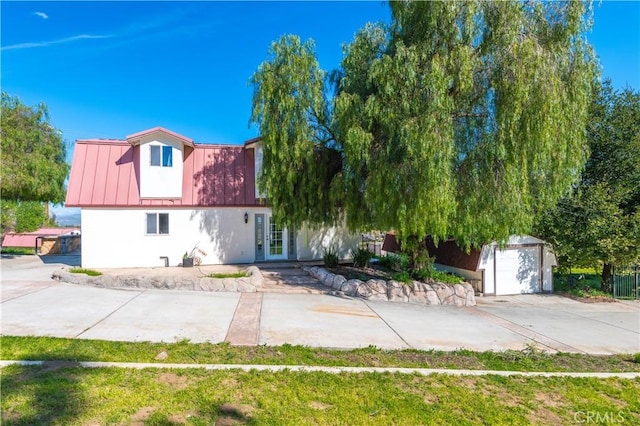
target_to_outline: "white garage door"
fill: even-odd
[[[495,260],[496,270],[496,295],[503,295],[529,293],[535,293],[540,292],[540,249],[537,247],[523,247],[515,249],[496,250],[496,256]]]

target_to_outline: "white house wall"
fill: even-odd
[[[156,134],[155,137],[148,136],[142,139],[140,146],[140,194],[141,198],[182,198],[183,161],[183,144],[178,140],[169,136],[158,138]],[[151,145],[172,146],[172,167],[150,166],[150,147]]]
[[[553,267],[557,266],[557,260],[554,253],[549,245],[545,244],[544,246],[543,269],[543,292],[553,292]]]
[[[215,208],[194,210],[188,209],[160,209],[154,208],[126,209],[95,209],[83,208],[81,213],[83,237],[82,246],[82,266],[90,268],[130,267],[149,267],[164,266],[164,261],[159,257],[168,256],[171,267],[180,264],[184,253],[189,252],[196,246],[206,252],[206,256],[202,256],[202,264],[251,263],[255,258],[254,228],[253,217],[254,213],[268,213],[268,208]],[[169,235],[146,235],[146,213],[169,213]],[[249,223],[244,222],[244,212],[249,212]]]
[[[322,259],[325,248],[336,250],[340,259],[346,259],[351,258],[351,250],[357,249],[361,236],[350,234],[345,226],[321,228],[322,229],[313,229],[307,226],[303,226],[297,233],[296,238],[298,260],[311,260]]]
[[[485,294],[495,294],[494,252],[494,245],[485,245],[482,249],[480,257],[480,261],[479,270],[484,271],[483,292]]]
[[[176,266],[182,262],[183,253],[191,251],[196,245],[207,254],[201,256],[203,264],[253,263],[255,259],[255,214],[269,215],[270,209],[265,207],[249,208],[225,208],[184,209],[166,208],[112,209],[82,208],[81,213],[83,239],[82,244],[82,266],[89,268],[139,267],[164,267],[162,256],[169,257],[169,266]],[[322,259],[324,248],[336,248],[343,259],[350,257],[350,250],[358,246],[359,236],[349,234],[344,227],[334,227],[315,230],[304,227],[296,233],[297,259],[302,260],[313,260]],[[169,235],[146,235],[146,213],[169,213]],[[244,222],[244,212],[248,213],[248,223]]]

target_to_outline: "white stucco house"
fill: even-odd
[[[436,269],[454,273],[463,277],[474,286],[477,293],[485,295],[505,295],[539,293],[549,293],[553,291],[553,267],[558,265],[551,246],[541,239],[526,235],[522,236],[512,235],[504,245],[499,245],[495,242],[484,244],[481,248],[471,249],[468,253],[459,247],[453,239],[440,242],[437,247],[432,243],[428,244],[429,255],[435,258],[434,265]],[[398,251],[400,247],[392,234],[387,234],[382,249],[386,251]]]
[[[300,229],[288,229],[272,220],[271,210],[258,192],[256,178],[261,169],[262,149],[260,139],[248,140],[243,146],[202,144],[162,127],[157,127],[127,136],[124,140],[104,139],[76,140],[65,206],[81,208],[82,238],[82,266],[92,268],[164,266],[166,257],[171,266],[180,265],[184,254],[197,247],[207,254],[201,256],[203,264],[249,263],[274,260],[321,260],[324,248],[337,248],[341,257],[347,257],[350,249],[357,246],[360,237],[349,234],[345,228],[335,227],[313,230],[305,226]]]

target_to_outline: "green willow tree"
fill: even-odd
[[[1,196],[3,200],[28,201],[62,203],[65,197],[65,181],[69,168],[65,160],[66,148],[60,133],[50,124],[47,107],[42,103],[35,107],[26,106],[18,98],[2,92],[0,117],[1,161],[3,166],[0,170],[1,188]]]
[[[504,241],[510,234],[530,232],[536,215],[555,204],[577,178],[586,159],[585,126],[595,67],[591,49],[582,36],[589,25],[590,6],[580,2],[391,2],[392,24],[367,24],[345,48],[341,68],[330,73],[319,69],[312,40],[304,43],[296,36],[286,36],[272,44],[269,57],[251,78],[254,88],[252,121],[258,125],[264,145],[264,165],[259,181],[278,219],[296,226],[305,221],[314,224],[335,223],[345,217],[350,228],[395,229],[417,264],[424,252],[424,238],[429,234],[437,240],[453,236],[466,247],[495,239]]]
[[[611,291],[611,275],[613,265],[623,266],[640,261],[640,93],[629,89],[618,92],[613,89],[609,81],[605,81],[597,90],[590,108],[590,115],[587,131],[590,155],[580,181],[569,195],[561,199],[556,208],[548,211],[541,219],[537,233],[553,243],[562,266],[569,267],[590,267],[599,265],[602,269],[602,291]]]

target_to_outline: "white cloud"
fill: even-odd
[[[47,14],[43,12],[37,11],[39,12],[34,12],[34,16],[35,15],[45,20],[49,18]]]
[[[12,45],[2,47],[0,50],[4,51],[5,50],[24,49],[28,48],[43,47],[55,44],[59,44],[68,43],[80,40],[91,39],[101,39],[110,38],[110,35],[92,35],[82,34],[80,35],[74,36],[61,39],[39,42],[34,42],[20,43]]]

